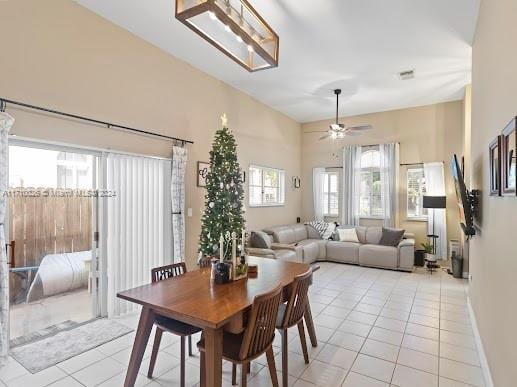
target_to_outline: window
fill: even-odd
[[[324,216],[335,217],[339,216],[338,179],[338,172],[327,172],[324,174],[323,191],[323,202]]]
[[[250,206],[270,206],[283,205],[285,201],[284,196],[284,188],[285,172],[282,170],[256,166],[250,166],[249,171],[249,200]]]
[[[372,217],[370,218],[382,217],[384,213],[382,205],[381,186],[380,157],[380,153],[377,147],[370,147],[363,151],[360,157],[359,170],[360,187],[359,196],[359,216],[367,218]]]
[[[407,173],[407,219],[427,219],[427,209],[423,209],[423,196],[426,194],[424,171],[422,167],[416,168],[408,168]]]

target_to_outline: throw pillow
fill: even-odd
[[[332,235],[334,231],[336,226],[335,223],[328,223],[324,221],[313,221],[309,222],[306,222],[305,225],[309,226],[315,229],[320,235],[322,239],[329,239]]]
[[[271,248],[271,240],[269,236],[265,232],[261,231],[252,231],[250,237],[250,246],[258,248],[269,249]]]
[[[382,236],[380,240],[379,245],[389,246],[396,247],[401,241],[405,232],[405,230],[401,229],[387,228],[383,227],[382,230]]]
[[[306,222],[305,225],[309,226],[316,230],[320,235],[322,237],[326,230],[328,226],[328,223],[323,221],[312,221],[310,222]]]
[[[346,242],[352,242],[359,243],[359,241],[355,228],[351,228],[347,229],[339,229],[337,230],[339,237],[339,241]]]
[[[336,228],[336,225],[333,221],[332,223],[328,223],[328,225],[325,231],[322,236],[322,240],[323,239],[327,240],[331,238]]]

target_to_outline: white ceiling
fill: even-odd
[[[301,122],[330,118],[334,115],[333,88],[343,88],[340,115],[345,116],[430,104],[462,98],[464,86],[471,81],[471,46],[475,29],[480,0],[249,0],[280,37],[280,62],[278,68],[250,73],[232,61],[174,18],[174,0],[75,0],[80,4],[164,50]],[[399,81],[398,72],[415,68],[415,80]]]

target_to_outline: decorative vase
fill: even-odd
[[[222,284],[226,283],[230,281],[230,271],[231,267],[228,263],[222,262],[220,262],[216,264],[215,271],[215,276],[214,280],[216,284]]]

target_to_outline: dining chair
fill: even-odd
[[[241,364],[241,387],[247,387],[247,378],[250,368],[250,361],[266,353],[267,362],[272,381],[273,387],[278,387],[278,381],[272,346],[275,334],[275,324],[279,306],[282,298],[282,286],[278,287],[267,293],[262,294],[255,297],[249,314],[248,324],[242,333],[236,334],[228,332],[223,332],[223,359],[232,362],[232,384],[236,386],[236,365]],[[201,355],[201,386],[205,385],[205,343],[202,337],[198,345]]]
[[[282,387],[288,387],[288,328],[297,325],[305,363],[308,365],[309,361],[305,333],[303,320],[308,300],[308,290],[312,280],[312,269],[300,275],[296,276],[291,286],[290,292],[287,303],[280,304],[276,322],[276,328],[281,332],[282,346]]]
[[[180,383],[181,387],[185,387],[185,338],[188,337],[189,351],[189,356],[192,356],[192,342],[191,335],[202,331],[199,328],[164,316],[156,316],[155,322],[156,328],[155,336],[148,373],[148,378],[152,378],[152,376],[156,361],[163,332],[170,332],[180,337],[181,347]],[[186,264],[181,262],[151,269],[152,282],[154,283],[187,273]]]

